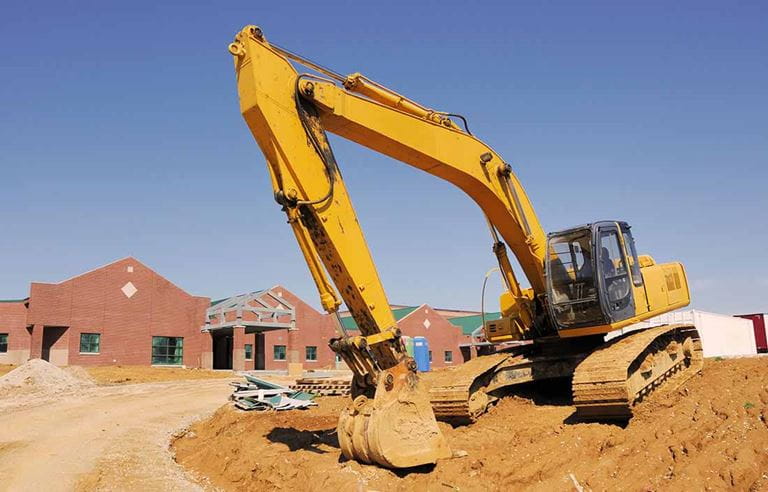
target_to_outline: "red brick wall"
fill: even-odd
[[[420,307],[398,321],[398,326],[404,336],[414,337],[419,336],[425,337],[428,341],[429,349],[433,354],[431,367],[436,368],[457,365],[464,361],[459,347],[467,338],[462,335],[460,328],[453,325],[437,311],[427,305],[421,305]],[[445,362],[444,352],[452,351],[452,362]],[[359,332],[355,331],[349,334],[358,336]]]
[[[335,355],[327,344],[329,340],[337,336],[332,317],[318,311],[283,287],[279,285],[270,289],[295,307],[296,311],[296,326],[298,330],[295,338],[299,355],[299,361],[304,364],[304,370],[331,368],[335,368]],[[270,331],[265,334],[265,369],[287,369],[287,361],[277,361],[273,358],[275,345],[288,345],[288,335],[287,330]],[[317,361],[306,361],[306,350],[306,346],[317,346]],[[279,321],[287,321],[286,318]]]
[[[32,283],[30,294],[28,324],[35,324],[34,331],[46,326],[69,326],[66,335],[69,348],[69,363],[76,365],[105,365],[109,364],[146,365],[151,364],[151,348],[152,336],[184,337],[184,366],[200,367],[202,343],[200,329],[203,323],[205,310],[210,302],[208,298],[191,296],[133,258],[126,258],[58,284]],[[80,333],[101,333],[100,354],[79,354]],[[120,289],[130,281],[138,291],[129,298]]]
[[[57,284],[32,283],[30,290],[29,310],[21,303],[0,303],[0,333],[4,333],[3,325],[8,326],[10,350],[29,350],[31,340],[31,355],[40,357],[43,326],[68,327],[66,333],[55,345],[55,349],[69,349],[68,362],[74,365],[150,365],[152,336],[184,337],[184,366],[201,367],[203,350],[210,353],[210,334],[199,332],[205,321],[205,311],[211,305],[208,298],[191,296],[133,258],[127,258]],[[296,331],[291,335],[300,361],[306,369],[335,368],[335,355],[328,346],[328,341],[337,335],[334,317],[320,312],[278,284],[271,290],[296,308]],[[399,325],[404,335],[426,337],[433,353],[432,367],[461,364],[462,357],[458,346],[462,338],[459,330],[429,306],[424,305],[399,321]],[[274,345],[284,345],[291,351],[287,329],[265,332],[265,368],[269,370],[286,370],[289,360],[274,360]],[[80,333],[101,333],[100,354],[79,354]],[[243,343],[253,345],[253,359],[245,361],[245,369],[254,369],[257,356],[256,335],[247,334]],[[317,346],[317,361],[306,361],[306,346]],[[130,281],[136,288],[136,293],[129,298],[120,289]],[[447,349],[453,353],[453,363],[444,363],[444,353]],[[32,337],[25,328],[34,324]],[[284,316],[279,321],[288,323],[290,317]]]
[[[26,328],[27,309],[24,302],[0,302],[0,333],[8,334],[8,353],[0,353],[0,364],[20,364],[26,361],[29,356],[29,349],[30,335]]]
[[[460,364],[463,360],[459,348],[462,339],[461,330],[449,322],[428,305],[423,305],[397,322],[402,334],[412,337],[421,336],[426,338],[433,355],[431,364],[431,368],[436,368]],[[453,358],[452,362],[444,362],[444,351],[452,351]]]

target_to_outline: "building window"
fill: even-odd
[[[433,354],[431,350],[429,352],[428,350],[429,362],[431,362],[433,361]]]
[[[286,346],[284,345],[274,345],[273,349],[274,359],[275,360],[277,361],[286,360]]]
[[[170,337],[154,336],[152,339],[152,365],[182,365],[183,359],[183,337]]]
[[[80,338],[80,347],[79,352],[81,353],[96,354],[100,353],[100,334],[94,333],[81,333]]]
[[[0,333],[0,353],[6,353],[8,350],[8,334],[6,333]]]
[[[245,350],[245,360],[252,360],[253,358],[253,345],[251,344],[245,344],[244,348]]]
[[[444,354],[444,361],[447,362],[452,362],[453,358],[453,356],[452,351],[445,351]]]
[[[317,361],[317,347],[315,346],[306,346],[305,349],[305,359],[308,361]]]

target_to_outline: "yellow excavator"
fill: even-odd
[[[629,418],[633,406],[654,391],[675,386],[700,370],[702,362],[701,340],[694,326],[680,324],[633,330],[604,342],[606,334],[689,304],[690,297],[684,267],[677,262],[658,264],[650,256],[637,254],[629,224],[621,221],[599,221],[546,235],[525,192],[508,162],[470,132],[465,117],[424,107],[358,73],[346,77],[267,41],[260,27],[246,26],[228,47],[234,59],[241,112],[266,159],[276,201],[285,213],[318,289],[323,309],[337,316],[342,300],[358,325],[360,334],[350,336],[339,323],[339,337],[329,342],[353,372],[352,399],[340,417],[337,428],[341,451],[347,458],[391,468],[404,468],[433,463],[452,454],[435,420],[472,423],[507,387],[531,381],[571,377],[577,415],[586,419]],[[506,291],[500,296],[501,319],[485,322],[483,329],[488,342],[507,347],[475,358],[453,369],[436,371],[426,384],[409,357],[325,132],[331,132],[452,183],[472,198],[485,214]],[[531,287],[521,288],[510,262],[506,247],[510,247]]]

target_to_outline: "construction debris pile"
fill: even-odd
[[[290,386],[291,389],[304,391],[319,396],[345,396],[350,394],[351,388],[351,380],[347,379],[312,378],[303,378],[296,381],[296,384]]]
[[[234,406],[242,410],[253,411],[304,409],[318,404],[312,400],[315,395],[299,390],[292,389],[262,380],[246,374],[244,377],[246,382],[234,382],[230,384],[235,388],[230,398],[234,402]]]

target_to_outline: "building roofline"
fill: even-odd
[[[0,299],[0,303],[20,303],[27,302],[29,299],[29,297],[25,297],[27,298],[17,299]]]
[[[102,265],[98,266],[86,271],[57,282],[31,281],[30,283],[44,284],[55,285],[64,283],[94,272],[122,261],[127,259],[131,259],[137,261],[134,257],[130,256],[126,256],[112,261]]]
[[[398,320],[397,321],[398,323],[424,307],[428,307],[434,311],[434,308],[433,308],[425,303],[420,304],[422,305],[417,306],[411,311],[407,314]],[[413,306],[411,306],[407,306],[408,309],[409,308]],[[401,309],[405,309],[406,307],[402,307],[404,308],[399,308]]]
[[[445,308],[441,308],[433,307],[431,308],[437,311],[441,311],[451,313],[474,313],[472,314],[467,314],[466,316],[474,315],[478,315],[482,313],[481,312],[477,310],[469,309],[461,309]]]
[[[158,276],[165,280],[177,289],[192,297],[204,298],[211,299],[207,296],[203,296],[192,294],[179,286],[165,276],[161,274],[142,261],[130,255],[129,255],[91,269],[58,282],[49,282],[31,281],[30,284],[60,285],[113,265],[126,260],[134,261]]]

